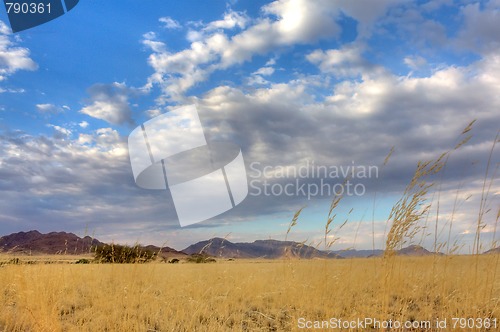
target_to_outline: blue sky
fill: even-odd
[[[267,1],[134,1],[118,1],[82,1],[72,11],[48,23],[13,35],[4,9],[0,11],[0,234],[37,229],[41,231],[71,231],[80,235],[91,234],[104,241],[164,244],[181,249],[192,243],[216,236],[239,242],[267,238],[284,239],[288,224],[299,207],[307,206],[288,238],[320,244],[332,196],[249,195],[242,204],[222,215],[193,226],[180,228],[170,193],[140,189],[134,183],[127,150],[127,135],[137,126],[154,117],[182,105],[196,104],[207,137],[232,141],[241,147],[250,179],[253,175],[249,165],[296,168],[311,162],[330,167],[355,165],[380,167],[379,178],[357,180],[366,190],[363,195],[343,198],[334,226],[350,221],[334,235],[339,238],[333,248],[371,248],[374,236],[377,247],[383,248],[391,206],[401,196],[419,160],[434,158],[454,147],[468,123],[476,119],[469,144],[451,154],[445,172],[429,195],[430,217],[434,221],[439,193],[438,239],[446,242],[448,225],[452,221],[451,239],[460,243],[463,252],[469,252],[475,230],[488,157],[500,125],[500,38],[497,33],[500,16],[500,1],[406,1],[390,0],[374,1],[289,0]],[[495,148],[490,163],[483,239],[486,248],[495,239],[500,187],[496,178],[500,153]],[[295,178],[278,178],[270,174],[267,182],[278,185],[295,182]],[[395,150],[387,166],[381,166],[391,147]],[[422,244],[432,247],[433,234],[423,237]],[[299,179],[306,184],[319,183],[317,178]],[[345,180],[325,179],[331,185]],[[429,234],[435,230],[423,221]]]

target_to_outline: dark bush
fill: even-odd
[[[197,263],[213,263],[217,261],[213,258],[207,255],[201,254],[191,254],[187,259],[188,262]]]
[[[155,253],[149,250],[146,250],[137,245],[133,247],[111,244],[113,245],[108,245],[98,246],[95,250],[95,261],[99,263],[145,263],[155,259]]]
[[[89,264],[90,262],[90,260],[86,259],[79,259],[79,260],[74,263],[77,264]]]
[[[9,262],[9,264],[16,264],[14,265],[20,264],[20,262],[19,258],[12,258]]]

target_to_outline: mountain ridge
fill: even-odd
[[[232,242],[226,239],[218,237],[197,242],[180,251],[166,246],[160,247],[153,245],[138,245],[142,249],[160,253],[164,257],[180,257],[200,253],[210,256],[222,258],[262,258],[267,259],[290,258],[302,258],[306,259],[319,258],[333,258],[337,259],[350,258],[361,258],[378,257],[384,255],[384,250],[378,249],[358,250],[354,249],[338,250],[321,250],[303,243],[292,241],[284,241],[272,239],[258,240],[251,242]],[[33,254],[90,254],[93,247],[107,244],[89,236],[79,237],[73,233],[63,232],[51,232],[44,234],[36,230],[14,233],[0,237],[0,253]],[[445,254],[431,252],[419,245],[412,245],[395,251],[398,256],[418,256],[441,255]],[[500,253],[500,247],[485,251],[485,254]]]
[[[27,254],[89,254],[93,248],[98,246],[109,245],[89,236],[79,237],[73,233],[63,232],[51,232],[43,234],[36,230],[29,230],[31,231],[14,233],[0,237],[0,252],[6,253]],[[141,249],[172,255],[186,255],[170,247],[159,247],[151,245],[140,246]]]
[[[256,258],[275,259],[284,257],[307,258],[342,258],[339,255],[320,250],[302,243],[291,241],[283,241],[270,239],[266,240],[257,240],[253,242],[246,242],[234,243],[226,239],[218,238],[212,238],[212,239],[201,241],[191,245],[181,251],[190,254],[205,254],[216,257],[227,258]]]

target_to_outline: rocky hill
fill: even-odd
[[[72,233],[60,232],[54,232],[43,234],[33,229],[32,231],[15,233],[1,237],[0,238],[0,252],[18,253],[25,254],[79,254],[88,253],[92,246],[104,244],[99,241],[88,236],[81,238]]]
[[[336,254],[322,251],[315,248],[301,243],[290,241],[266,240],[258,240],[251,243],[234,243],[222,238],[215,238],[208,240],[199,242],[188,247],[182,251],[188,254],[199,254],[201,253],[216,257],[229,258],[260,258],[273,259],[286,257],[307,258],[343,258]]]
[[[0,237],[0,253],[31,254],[65,254],[69,255],[74,254],[83,254],[92,253],[92,248],[107,244],[88,236],[82,238],[72,233],[60,232],[54,232],[43,234],[35,230],[27,232],[20,232]],[[174,257],[175,256],[185,256],[185,254],[169,247],[159,247],[150,245],[148,246],[141,246],[142,249],[149,250],[158,253],[162,256]]]
[[[444,255],[441,253],[437,253],[429,251],[421,246],[417,245],[411,245],[409,246],[401,249],[397,251],[397,254],[401,256],[421,256],[440,255]]]

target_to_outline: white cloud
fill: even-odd
[[[12,88],[5,89],[0,87],[0,93],[24,93],[25,91],[25,90],[21,88],[22,89],[10,89]]]
[[[192,43],[202,41],[205,36],[203,32],[194,30],[189,30],[186,36],[186,39]]]
[[[277,59],[273,58],[269,60],[268,60],[265,65],[266,66],[272,66],[276,64],[276,60]]]
[[[359,1],[354,4],[347,2],[339,2],[327,0],[278,0],[261,7],[262,15],[258,18],[251,20],[244,14],[232,11],[226,12],[223,19],[211,22],[198,28],[194,26],[188,33],[187,39],[192,42],[191,47],[175,53],[167,52],[156,40],[146,37],[144,43],[150,47],[153,53],[149,58],[149,63],[156,72],[149,78],[148,86],[158,84],[163,87],[164,96],[158,100],[162,102],[169,100],[181,100],[185,92],[200,82],[205,81],[214,71],[223,70],[250,60],[256,55],[264,55],[291,46],[303,44],[312,44],[322,39],[331,39],[340,36],[341,29],[336,21],[343,12],[359,21],[363,36],[368,36],[368,31],[383,14],[399,0],[387,0],[376,2]],[[224,29],[232,29],[236,27],[244,30],[233,35],[227,35]],[[263,81],[254,77],[249,80]]]
[[[162,114],[162,111],[159,109],[150,109],[145,112],[146,114],[149,118],[153,118]]]
[[[26,48],[16,46],[16,42],[12,41],[8,27],[0,20],[0,81],[6,80],[8,76],[9,76],[20,70],[26,70],[33,71],[38,68],[37,64],[30,58],[30,51]]]
[[[271,67],[262,67],[255,72],[253,74],[257,75],[268,76],[272,75],[275,71],[275,69]]]
[[[72,133],[72,132],[70,129],[66,128],[56,125],[48,124],[48,127],[52,127],[54,130],[54,137],[57,139],[66,139],[70,137]]]
[[[163,23],[165,28],[168,29],[180,29],[181,27],[181,26],[178,22],[173,19],[169,17],[163,17],[158,20],[162,23]]]
[[[265,54],[283,46],[312,43],[320,39],[338,36],[340,29],[335,21],[335,17],[338,13],[338,5],[326,0],[311,1],[301,0],[280,0],[267,5],[262,8],[264,17],[258,19],[245,30],[231,37],[226,35],[223,30],[237,26],[241,28],[246,27],[247,19],[240,13],[231,12],[226,13],[223,20],[211,22],[199,31],[192,30],[188,34],[188,39],[192,42],[191,47],[176,53],[170,53],[160,49],[155,45],[149,45],[154,52],[149,58],[149,63],[155,70],[155,74],[150,77],[149,84],[160,84],[163,88],[167,99],[178,99],[189,89],[198,83],[207,79],[211,73],[217,70],[224,69],[251,59],[255,54]],[[145,37],[145,44],[150,44],[151,38]]]
[[[185,91],[192,87],[198,82],[204,81],[215,68],[203,67],[208,63],[217,60],[218,56],[227,45],[227,40],[226,36],[220,33],[216,33],[208,38],[203,42],[195,42],[191,44],[191,48],[177,53],[162,52],[152,54],[149,58],[149,62],[156,72],[149,80],[149,85],[156,83],[162,84],[165,92],[169,97],[175,98],[182,95]]]
[[[204,30],[209,31],[220,29],[232,29],[236,27],[243,29],[245,28],[249,20],[245,13],[236,12],[231,10],[224,14],[224,18],[222,20],[214,21],[208,24]]]
[[[461,67],[449,66],[436,71],[429,77],[418,78],[394,76],[386,73],[376,76],[364,77],[362,81],[358,82],[345,81],[336,85],[333,94],[325,99],[327,108],[341,116],[353,117],[373,115],[390,110],[411,117],[411,123],[423,125],[430,121],[426,118],[435,114],[440,113],[440,121],[448,121],[452,123],[459,119],[464,123],[475,118],[482,117],[484,121],[489,121],[493,115],[491,110],[500,108],[500,101],[496,96],[495,90],[500,87],[500,56],[490,56],[467,67]]]
[[[261,9],[267,16],[260,19],[246,30],[232,37],[230,42],[222,54],[221,67],[224,68],[250,60],[256,54],[262,55],[280,47],[298,44],[310,44],[324,38],[332,38],[338,36],[340,32],[340,28],[335,21],[336,16],[340,12],[337,3],[323,0],[316,1],[298,0],[281,0],[272,2]]]
[[[87,121],[83,121],[78,124],[80,127],[85,129],[86,128],[90,125],[89,124]]]
[[[90,96],[90,104],[81,109],[80,113],[86,114],[92,117],[106,121],[112,124],[133,124],[132,115],[128,100],[130,96],[137,92],[130,89],[123,83],[118,83],[116,82],[110,85],[102,84],[98,84],[94,85],[88,89]]]
[[[340,27],[335,23],[335,18],[339,11],[339,6],[334,2],[327,0],[319,0],[315,1],[303,0],[282,0],[275,1],[263,7],[263,11],[268,14],[275,15],[279,18],[274,22],[271,28],[277,32],[278,43],[292,44],[299,43],[309,43],[317,40],[323,38],[336,36],[340,31]]]
[[[339,77],[348,77],[362,75],[368,75],[384,71],[379,67],[371,64],[363,58],[362,53],[365,47],[355,44],[348,44],[339,49],[333,49],[324,51],[319,49],[307,55],[307,60],[318,66],[323,73],[329,73]]]
[[[162,53],[162,52],[166,52],[166,47],[165,43],[158,41],[157,42],[157,38],[156,33],[152,32],[149,32],[145,34],[144,33],[142,43],[146,46],[150,48],[153,52]]]
[[[58,114],[64,112],[64,109],[65,108],[54,105],[54,104],[47,103],[45,104],[36,104],[36,107],[39,113],[46,114]]]
[[[498,129],[497,112],[500,107],[498,92],[500,88],[500,56],[491,56],[468,66],[461,67],[451,66],[436,70],[429,76],[416,78],[391,74],[387,71],[377,71],[375,75],[361,75],[360,79],[337,82],[333,85],[331,94],[316,95],[313,82],[321,80],[315,76],[280,84],[264,81],[254,82],[266,84],[266,88],[258,88],[247,91],[234,87],[221,86],[212,90],[199,100],[202,106],[213,111],[199,115],[209,123],[224,123],[216,132],[207,129],[208,135],[222,135],[242,144],[250,160],[259,160],[274,164],[286,165],[289,160],[302,160],[305,154],[314,160],[327,160],[326,164],[337,164],[337,160],[366,160],[370,163],[381,161],[391,146],[401,147],[408,161],[403,162],[409,170],[419,160],[428,158],[429,151],[445,151],[455,145],[457,137],[468,122],[476,118],[483,128],[474,134],[478,142],[491,140]],[[324,76],[336,75],[331,63],[325,63]],[[326,51],[319,56],[326,61],[331,60]],[[487,152],[487,148],[482,147],[473,153]]]
[[[253,72],[249,78],[248,77],[247,84],[250,85],[263,85],[270,84],[270,82],[265,79],[264,80],[264,76],[271,76],[275,71],[274,67],[269,67],[265,66],[267,67],[262,67],[257,70],[257,71]]]
[[[266,85],[271,84],[271,82],[263,78],[262,76],[258,75],[251,75],[247,80],[247,84],[251,86],[258,85]]]
[[[116,149],[116,148],[123,149],[123,145],[121,141],[121,137],[117,131],[111,128],[100,128],[95,131],[95,142],[100,146],[105,148],[105,150]]]
[[[7,35],[11,34],[11,29],[2,21],[0,21],[0,34],[3,35]]]

